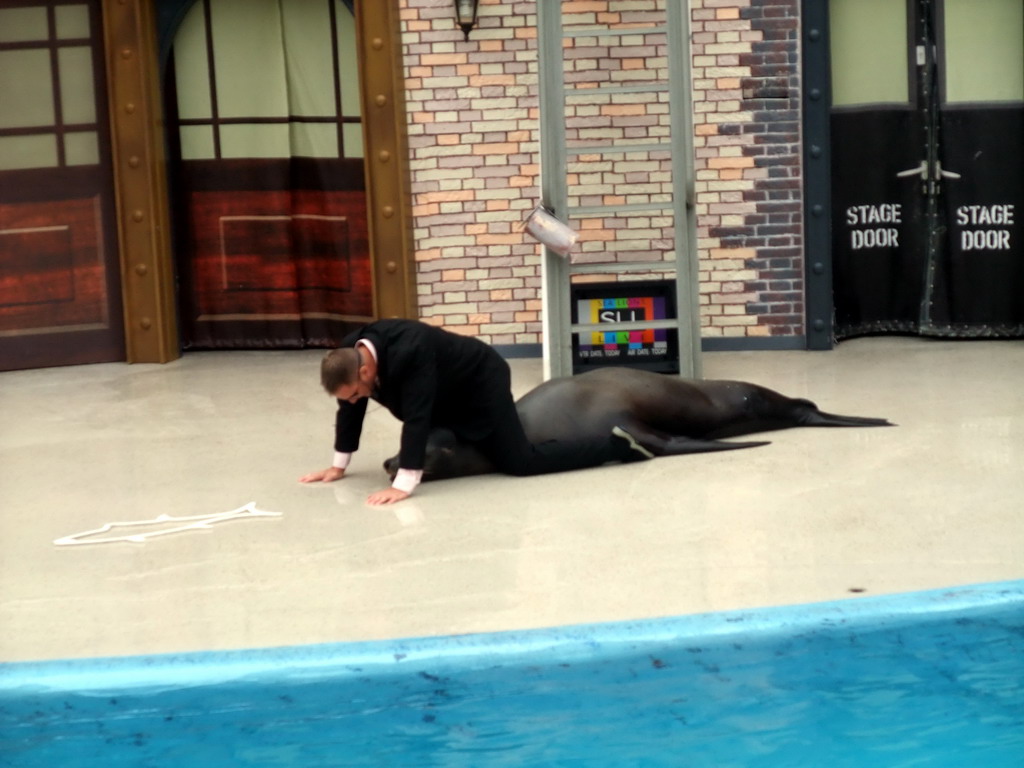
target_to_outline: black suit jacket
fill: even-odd
[[[416,321],[398,319],[375,322],[348,336],[341,345],[351,347],[360,339],[371,340],[377,352],[378,385],[372,396],[403,423],[399,462],[401,469],[423,469],[427,438],[432,427],[445,426],[467,441],[481,440],[497,428],[512,402],[509,366],[494,349],[478,339],[459,335]],[[339,400],[336,424],[335,450],[350,453],[358,448],[368,399],[364,399],[354,404]]]

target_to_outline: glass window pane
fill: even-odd
[[[344,157],[349,158],[364,158],[364,153],[362,124],[345,123],[343,127]]]
[[[361,107],[359,87],[358,56],[355,22],[353,15],[343,4],[335,0],[336,8],[340,79],[339,85],[341,92],[342,115],[348,117],[361,116]]]
[[[945,69],[946,101],[951,102],[1010,101],[1024,100],[1024,3],[1020,0],[946,0],[944,24],[945,38]]]
[[[288,106],[280,8],[277,0],[220,0],[211,6],[219,115],[223,117],[288,117]],[[283,129],[287,138],[287,125]]]
[[[82,39],[90,37],[89,7],[83,4],[79,5],[60,6],[56,7],[56,25],[57,37],[61,39]]]
[[[45,134],[41,135],[0,137],[0,170],[12,170],[56,167],[58,163],[56,138],[54,134]]]
[[[838,106],[869,103],[905,103],[909,102],[907,15],[905,0],[829,0],[833,105]]]
[[[290,2],[282,5],[285,61],[290,114],[296,116],[334,117],[337,113],[334,90],[335,85],[329,5],[321,0],[304,0],[300,2]]]
[[[254,124],[240,125],[223,125],[220,133],[222,158],[285,158],[291,156],[289,127],[287,123],[267,125]]]
[[[175,36],[174,45],[174,58],[179,118],[184,119],[210,119],[212,115],[210,83],[206,39],[206,28],[202,2],[197,2],[192,7],[183,20]]]
[[[92,51],[87,47],[59,48],[58,55],[63,123],[68,124],[94,124],[96,120],[96,111],[93,74]]]
[[[66,134],[64,138],[65,146],[65,165],[99,165],[99,153],[98,134],[94,132],[74,132]]]
[[[49,50],[10,50],[0,52],[0,128],[52,127],[55,123],[50,58]]]
[[[309,123],[291,123],[290,131],[291,135],[291,155],[297,157],[338,158],[337,124]]]
[[[0,9],[0,42],[21,42],[47,40],[49,36],[46,7],[30,7],[28,8],[12,8]]]
[[[214,135],[212,126],[205,125],[203,126],[182,126],[180,130],[181,154],[183,160],[192,160],[215,159]]]

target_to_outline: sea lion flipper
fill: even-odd
[[[673,437],[666,440],[665,451],[660,455],[681,455],[708,452],[723,451],[757,447],[769,445],[771,441],[729,441],[702,439],[695,439],[684,437]]]
[[[732,442],[720,440],[703,438],[693,438],[677,435],[668,435],[648,429],[634,422],[630,424],[629,430],[634,437],[656,456],[669,456],[732,450],[768,445],[770,441],[758,441]]]

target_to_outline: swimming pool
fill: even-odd
[[[911,594],[653,620],[490,634],[229,652],[0,665],[0,765],[26,768],[145,766],[200,768],[238,766],[461,766],[842,767],[919,766],[1006,768],[1024,766],[1024,580]]]

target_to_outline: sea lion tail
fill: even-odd
[[[801,419],[801,425],[806,426],[839,427],[871,427],[898,426],[884,418],[851,416],[828,413],[815,409],[807,413],[805,419]]]

